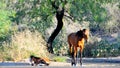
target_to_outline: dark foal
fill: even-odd
[[[75,33],[71,33],[68,37],[68,41],[70,53],[72,58],[71,63],[72,67],[74,64],[76,67],[76,60],[78,49],[79,47],[80,51],[80,63],[82,66],[82,54],[84,47],[84,42],[88,40],[89,34],[89,30],[85,29],[81,30],[79,30],[79,31]]]
[[[45,64],[47,67],[49,64],[49,62],[48,64],[46,60],[39,57],[36,57],[32,55],[31,54],[30,59],[31,65],[34,66],[35,65],[36,66],[41,63],[41,64]]]

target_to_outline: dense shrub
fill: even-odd
[[[120,47],[119,42],[113,43],[111,44],[107,41],[103,40],[99,42],[95,42],[94,44],[90,44],[86,46],[84,53],[84,56],[89,57],[112,57],[119,56],[120,54]]]
[[[49,56],[49,52],[48,54],[45,44],[46,46],[46,43],[42,37],[41,34],[36,31],[35,32],[31,32],[28,30],[24,30],[26,31],[14,33],[14,35],[12,35],[12,38],[10,43],[6,42],[5,41],[1,47],[0,45],[0,59],[7,60],[12,60],[17,61],[27,58],[29,58],[30,55],[33,55],[41,57],[47,57]]]

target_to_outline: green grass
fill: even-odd
[[[66,62],[67,57],[61,56],[56,56],[52,59],[55,60],[57,62]]]

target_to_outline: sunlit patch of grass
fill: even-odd
[[[63,56],[56,56],[52,59],[55,60],[57,62],[66,62],[66,60],[67,58]]]

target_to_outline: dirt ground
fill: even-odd
[[[79,60],[77,62],[79,63],[75,66],[77,67],[88,68],[120,68],[120,57],[111,57],[107,58],[83,58],[83,65],[81,66],[80,67]],[[33,67],[35,66],[31,66],[28,60],[26,60],[23,62],[24,61],[16,62],[10,61],[0,62],[0,68],[2,67],[3,68],[10,67],[8,68],[12,67],[10,68],[14,67],[16,68],[23,67],[23,68],[27,67],[31,68],[29,67]],[[67,68],[67,67],[71,68],[72,67],[70,61],[72,59],[69,58],[65,61],[67,62],[52,62],[54,61],[50,62],[50,64],[51,65],[47,66],[42,65],[44,66],[39,65],[36,67],[40,68],[38,67],[42,68],[40,67],[45,68],[47,68],[45,67],[50,68],[63,67]]]

